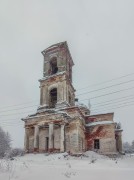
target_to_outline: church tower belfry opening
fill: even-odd
[[[43,69],[43,78],[39,80],[40,82],[40,107],[47,108],[59,108],[63,107],[72,106],[74,105],[75,93],[74,95],[75,90],[72,85],[72,67],[74,64],[68,47],[67,42],[63,42],[51,46],[41,52],[44,58]]]

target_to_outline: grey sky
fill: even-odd
[[[11,134],[14,146],[23,146],[23,140],[24,132],[23,123],[19,120],[29,114],[35,111],[36,107],[26,108],[23,107],[39,105],[39,84],[38,79],[42,78],[43,58],[40,52],[52,44],[67,40],[75,65],[73,69],[73,83],[76,90],[84,87],[128,74],[134,73],[134,19],[134,0],[58,0],[0,0],[0,47],[1,50],[0,57],[0,122],[1,126]],[[100,106],[101,113],[114,111],[115,113],[114,119],[119,122],[120,121],[124,130],[123,135],[124,141],[130,141],[134,139],[133,127],[134,123],[133,119],[134,115],[134,106],[128,106],[128,107],[106,111],[103,111]],[[127,88],[134,86],[134,81],[123,85],[84,95],[79,97],[80,100]],[[91,100],[91,104],[93,104],[118,98],[125,96],[134,95],[134,89]],[[77,94],[83,93],[85,92],[134,79],[134,75],[108,83],[88,88],[77,92]],[[5,108],[2,108],[5,107],[18,104],[22,104],[24,105]],[[9,111],[12,109],[16,109],[18,108],[24,108],[19,110]],[[108,107],[115,108],[117,104]],[[87,104],[87,100],[82,102]],[[31,101],[29,104],[23,104]]]

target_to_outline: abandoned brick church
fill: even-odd
[[[43,71],[43,78],[39,80],[40,84],[40,105],[37,110],[35,114],[28,115],[27,117],[22,119],[25,124],[25,152],[68,152],[71,154],[78,154],[89,150],[96,151],[103,154],[109,154],[113,153],[122,152],[122,131],[120,127],[113,120],[114,113],[100,114],[94,115],[90,115],[90,110],[86,106],[75,101],[75,90],[72,84],[72,67],[74,64],[68,47],[67,42],[63,42],[53,45],[42,51],[42,54],[44,58]]]

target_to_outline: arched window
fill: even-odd
[[[55,57],[53,58],[52,58],[50,62],[51,70],[51,74],[56,74],[58,71],[57,62],[57,58]]]
[[[57,102],[57,89],[55,88],[51,90],[50,93],[50,100],[49,105],[50,103],[50,108],[55,108],[55,106]]]

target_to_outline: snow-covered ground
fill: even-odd
[[[133,180],[134,178],[134,156],[126,155],[119,158],[110,158],[103,156],[97,154],[93,152],[87,152],[86,151],[85,156],[79,157],[73,157],[69,156],[68,157],[66,153],[60,154],[50,154],[52,155],[44,154],[28,154],[22,157],[18,157],[11,161],[12,160],[6,161],[8,160],[0,160],[0,180],[53,180],[51,179],[60,180],[64,180],[68,179],[77,180],[99,180],[97,179],[104,180]]]

